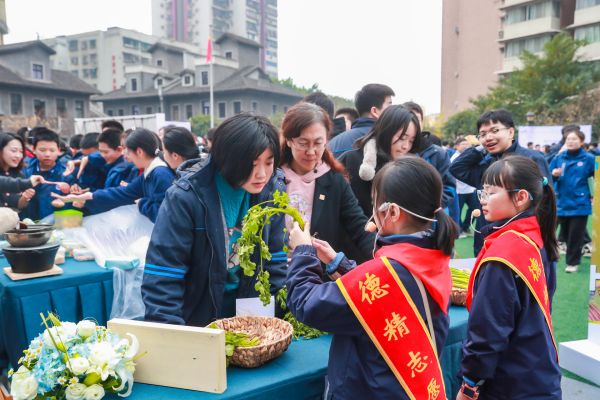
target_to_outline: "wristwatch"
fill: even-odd
[[[461,386],[460,391],[461,392],[470,399],[477,400],[479,396],[479,386],[475,385],[476,386],[473,386],[468,383],[464,381],[463,382]]]

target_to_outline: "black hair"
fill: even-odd
[[[491,164],[484,174],[483,179],[483,184],[501,187],[509,191],[520,189],[526,190],[533,198],[531,206],[534,208],[540,228],[545,248],[550,261],[555,261],[559,259],[558,242],[556,236],[556,222],[557,218],[556,205],[556,198],[551,181],[546,181],[535,161],[523,156],[509,155]],[[514,191],[510,196],[517,196]]]
[[[124,132],[124,128],[122,124],[119,122],[115,120],[105,120],[107,121],[103,121],[101,125],[101,130],[103,130],[107,128],[113,128],[117,129],[121,132]]]
[[[358,118],[360,117],[358,113],[355,108],[349,107],[345,107],[343,108],[337,109],[333,116],[336,116],[342,114],[347,115],[351,121],[352,122],[353,122]]]
[[[384,202],[394,203],[403,208],[415,214],[428,218],[438,220],[433,227],[433,239],[436,247],[447,255],[451,255],[454,247],[454,243],[458,231],[458,227],[452,218],[441,209],[443,184],[439,172],[432,166],[421,158],[412,155],[408,155],[386,164],[375,176],[372,187],[372,199],[375,209],[379,208]],[[409,218],[416,224],[427,226],[430,222],[406,213]]]
[[[69,145],[72,149],[80,149],[81,147],[81,142],[83,138],[84,135],[80,134],[76,134],[70,138]]]
[[[17,130],[16,134],[20,137],[22,138],[23,142],[32,145],[33,143],[33,139],[31,135],[30,136],[30,131],[28,127],[22,127]]]
[[[215,131],[213,145],[211,151],[211,156],[216,168],[232,187],[240,187],[251,175],[254,161],[268,148],[272,151],[275,166],[279,165],[280,159],[279,140],[277,128],[265,117],[245,112],[229,118],[222,122]]]
[[[71,155],[70,154],[70,147],[68,146],[67,139],[65,138],[60,137],[59,140],[59,149],[62,153]]]
[[[575,133],[577,135],[581,142],[585,142],[585,136],[578,125],[568,125],[564,127],[563,127],[562,131],[563,131],[564,138],[566,141],[566,137],[571,133]]]
[[[214,141],[214,137],[216,129],[217,128],[209,128],[206,135],[206,139],[212,142]]]
[[[59,135],[55,132],[45,127],[36,127],[31,130],[30,134],[33,136],[33,143],[34,149],[40,141],[44,141],[51,142],[55,142],[60,149],[60,142]]]
[[[462,143],[467,141],[467,139],[463,136],[459,136],[455,139],[454,144],[454,146],[456,146]]]
[[[428,132],[428,137],[429,143],[434,144],[438,146],[442,146],[443,144],[440,138],[436,135],[432,133]]]
[[[391,147],[393,138],[400,129],[404,136],[411,122],[415,125],[416,133],[410,153],[415,153],[420,149],[421,143],[421,129],[416,115],[401,105],[391,105],[385,109],[375,123],[371,131],[363,138],[357,141],[356,145],[362,149],[371,138],[375,138],[378,154],[387,159],[391,159]]]
[[[422,120],[424,117],[424,112],[421,106],[415,102],[409,101],[402,104],[405,108],[409,109],[410,111],[414,113],[418,113],[421,117]]]
[[[333,120],[334,116],[334,103],[330,97],[325,94],[321,92],[314,92],[304,97],[303,102],[315,104],[319,106],[325,110],[331,120]]]
[[[199,149],[196,143],[194,135],[186,128],[173,126],[165,129],[163,140],[164,148],[171,153],[176,153],[186,160],[197,158],[199,157]]]
[[[506,110],[502,109],[498,109],[485,112],[481,115],[477,121],[477,130],[479,131],[480,127],[485,124],[496,123],[500,123],[505,126],[509,128],[514,128],[514,122],[511,113]]]
[[[159,155],[160,151],[159,142],[157,134],[147,129],[143,128],[137,128],[130,132],[125,141],[125,145],[129,150],[136,151],[139,147],[149,157],[155,158]]]
[[[98,146],[98,139],[100,135],[100,133],[96,132],[92,132],[85,134],[82,139],[80,144],[80,148],[83,149],[97,148]]]
[[[105,143],[110,149],[116,150],[121,144],[121,138],[122,132],[115,128],[108,128],[104,130],[100,134],[98,138],[98,143]]]
[[[16,140],[21,143],[23,153],[23,157],[16,168],[11,168],[10,170],[20,171],[23,167],[25,147],[25,143],[22,137],[16,134],[7,132],[0,133],[0,154],[4,149],[11,141]],[[0,167],[5,168],[4,161],[0,155]]]
[[[381,84],[367,84],[358,91],[355,96],[355,106],[360,116],[364,116],[369,114],[372,107],[381,108],[387,96],[395,96],[394,91],[389,86]]]

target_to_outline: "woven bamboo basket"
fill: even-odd
[[[462,306],[466,306],[466,304],[467,290],[464,289],[452,288],[451,299],[451,303],[454,305]]]
[[[227,331],[248,333],[253,338],[258,337],[260,341],[259,346],[249,347],[239,347],[235,349],[230,361],[232,365],[247,368],[254,368],[264,364],[269,361],[280,356],[289,346],[291,342],[293,333],[293,328],[291,324],[279,318],[254,316],[241,316],[237,317],[229,318],[214,321],[218,327]]]

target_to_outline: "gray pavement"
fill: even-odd
[[[561,383],[563,398],[563,400],[600,400],[600,388],[578,381],[566,377],[562,377]]]

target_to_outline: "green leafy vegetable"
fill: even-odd
[[[293,328],[293,335],[295,339],[302,338],[307,339],[311,339],[319,337],[327,334],[327,333],[311,327],[302,323],[296,319],[292,313],[288,311],[285,315],[283,319],[291,324]],[[277,292],[276,299],[277,302],[283,310],[287,310],[287,289],[285,286]]]
[[[227,363],[228,366],[230,361],[236,348],[241,347],[252,347],[260,345],[260,340],[258,337],[252,338],[249,334],[241,332],[237,332],[229,331],[225,330],[225,348]],[[207,327],[214,329],[220,329],[217,324],[213,322]]]

